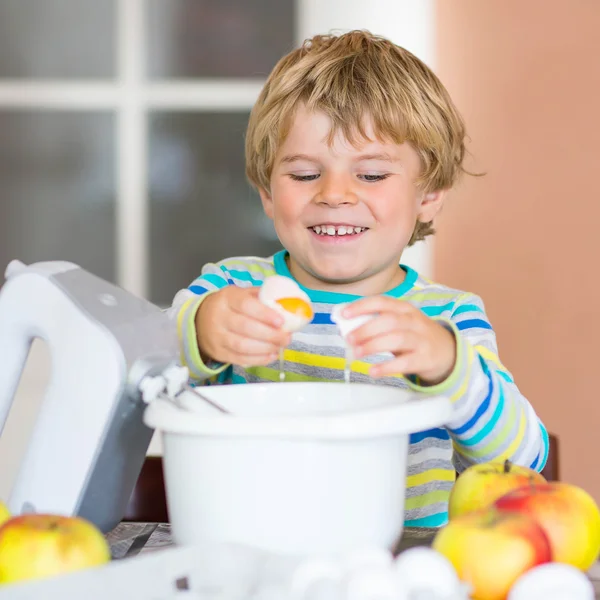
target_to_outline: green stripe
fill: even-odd
[[[429,505],[440,502],[448,502],[450,491],[444,490],[431,490],[433,491],[427,492],[422,495],[406,498],[405,503],[405,509],[408,510],[420,508]]]
[[[258,366],[260,367],[250,367],[246,369],[248,373],[257,377],[275,382],[279,382],[279,370],[267,367]],[[307,375],[290,372],[285,372],[285,381],[290,382],[330,382],[331,378],[326,378],[312,377]]]

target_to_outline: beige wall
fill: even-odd
[[[583,486],[600,501],[600,396],[598,381],[600,373],[600,281],[597,270],[600,253],[600,195],[597,190],[600,165],[600,2],[593,0],[437,0],[437,69],[466,119],[471,139],[469,167],[488,172],[484,179],[467,178],[449,199],[439,222],[434,261],[436,277],[444,283],[481,294],[498,336],[501,357],[550,430],[558,435],[561,443],[562,479]]]

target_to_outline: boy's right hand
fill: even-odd
[[[264,366],[278,359],[280,348],[287,346],[291,340],[291,334],[282,329],[283,319],[276,311],[263,304],[259,299],[259,287],[244,288],[229,286],[209,295],[202,303],[196,314],[196,330],[200,353],[204,360],[208,358],[218,362],[246,366]]]

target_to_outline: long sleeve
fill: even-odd
[[[226,270],[217,264],[208,264],[203,267],[201,275],[192,282],[188,287],[177,292],[170,308],[166,310],[169,317],[176,327],[180,344],[180,360],[182,365],[188,368],[191,382],[196,384],[216,381],[218,375],[227,369],[230,365],[219,363],[213,363],[205,364],[200,353],[198,343],[198,334],[196,326],[196,315],[202,303],[208,296],[232,283]]]
[[[454,370],[445,381],[435,386],[425,387],[412,383],[411,387],[430,393],[442,393],[449,396],[454,406],[453,416],[446,428],[452,440],[454,449],[453,459],[456,470],[460,472],[471,464],[504,459],[542,471],[547,459],[549,443],[546,429],[530,403],[519,390],[512,376],[499,359],[495,333],[485,312],[482,300],[477,296],[465,293],[456,302],[449,319],[440,319],[441,323],[453,331],[457,342],[457,356]]]

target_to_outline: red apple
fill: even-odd
[[[108,543],[100,531],[91,523],[81,518],[46,514],[27,514],[9,519],[0,528],[0,584],[5,584],[34,579],[39,579],[104,564],[110,560],[110,551]]]
[[[552,558],[550,544],[542,528],[531,518],[515,513],[502,513],[491,509],[471,513],[455,518],[437,532],[432,547],[446,557],[453,565],[460,579],[471,586],[472,597],[478,600],[504,600],[515,581],[525,572],[537,565],[549,562]]]
[[[536,520],[544,530],[551,543],[554,561],[569,564],[585,571],[596,561],[600,553],[600,512],[594,499],[584,490],[574,485],[562,482],[552,482],[518,489],[499,498],[494,504],[499,511],[524,514]]]
[[[542,483],[546,483],[546,479],[535,470],[506,461],[490,462],[476,464],[469,467],[458,477],[450,493],[448,511],[450,519],[474,511],[490,507],[496,499],[514,489],[527,485]]]

